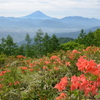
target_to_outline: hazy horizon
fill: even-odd
[[[56,1],[52,0],[48,1],[49,0],[16,0],[18,1],[14,0],[6,0],[4,1],[0,0],[0,16],[9,17],[20,17],[28,15],[38,10],[51,17],[57,18],[61,18],[69,16],[80,16],[90,18],[95,18],[100,19],[100,0],[54,0]]]

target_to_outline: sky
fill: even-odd
[[[100,19],[100,0],[0,0],[0,16],[11,17],[20,17],[28,15],[38,10],[51,17],[60,18],[61,18],[69,16],[81,16],[91,18],[95,18]]]

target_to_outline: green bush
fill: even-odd
[[[0,68],[1,66],[1,65],[5,63],[6,57],[6,55],[2,54],[0,56]]]
[[[78,49],[82,49],[86,48],[85,45],[74,42],[70,41],[71,42],[65,43],[60,45],[60,49],[67,51],[68,50]]]

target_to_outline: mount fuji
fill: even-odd
[[[36,11],[31,14],[26,16],[24,16],[24,18],[28,18],[39,19],[48,19],[53,18],[46,15],[40,11]]]

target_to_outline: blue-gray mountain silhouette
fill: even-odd
[[[5,17],[1,16],[0,19],[0,38],[5,37],[9,34],[13,36],[15,41],[17,41],[24,40],[26,33],[29,33],[33,38],[35,35],[37,30],[41,28],[44,32],[46,32],[50,34],[57,33],[56,35],[61,36],[76,37],[77,35],[78,34],[74,33],[76,31],[79,35],[79,31],[82,29],[87,30],[88,28],[91,32],[91,28],[96,27],[96,28],[100,27],[100,21],[99,19],[91,18],[86,18],[79,16],[66,16],[60,19],[54,18],[51,17],[44,14],[40,11],[36,11],[31,14],[27,15],[26,16],[17,18],[13,17]],[[72,33],[69,33],[70,32]]]
[[[46,15],[40,11],[37,11],[33,13],[24,17],[29,18],[43,19],[48,19],[52,18]]]

